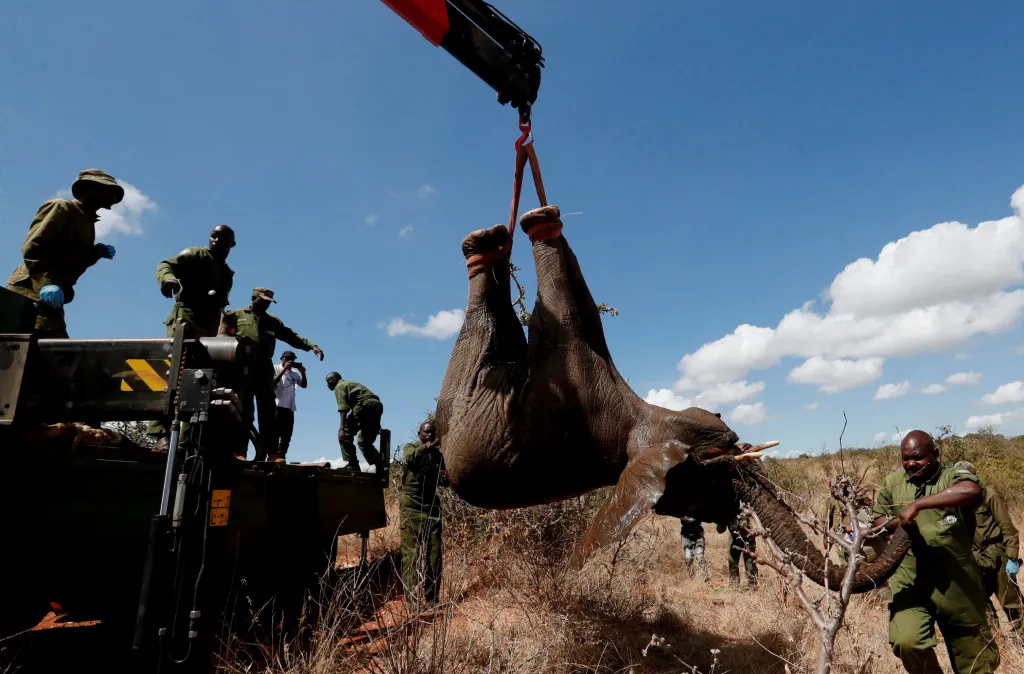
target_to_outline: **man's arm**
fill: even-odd
[[[348,393],[344,382],[339,382],[336,386],[334,391],[338,405],[338,409],[340,416],[340,424],[338,434],[338,439],[340,443],[346,441],[345,426],[345,421],[350,409],[348,402]]]
[[[24,263],[31,277],[41,285],[62,285],[64,277],[61,271],[61,242],[67,237],[69,212],[65,203],[57,200],[44,203],[38,210],[21,250]]]
[[[956,483],[942,491],[916,500],[910,503],[893,522],[890,528],[894,528],[898,525],[912,524],[921,510],[947,507],[952,508],[970,507],[978,504],[983,497],[982,488],[976,482],[964,480]]]
[[[893,515],[892,500],[892,494],[890,488],[884,483],[876,493],[871,513],[873,517],[872,528],[880,526]],[[896,525],[891,526],[886,529],[893,529]]]
[[[221,314],[221,321],[218,330],[218,336],[235,336],[237,329],[237,317],[234,311],[228,311]]]
[[[304,366],[300,365],[299,368],[299,372],[301,375],[301,379],[298,383],[299,387],[306,388],[308,383],[307,379],[306,370]]]
[[[156,272],[156,279],[164,296],[169,298],[181,291],[180,277],[187,275],[186,271],[187,263],[191,258],[191,253],[189,249],[185,249],[180,253],[159,263]]]
[[[275,386],[279,384],[281,380],[288,368],[280,365],[275,365],[276,374],[273,383]]]
[[[1007,506],[999,494],[990,491],[990,505],[992,514],[999,526],[1004,538],[1007,557],[1014,560],[1019,559],[1019,534],[1010,516]]]
[[[290,346],[305,351],[313,351],[322,361],[324,356],[319,347],[283,324],[284,323],[277,318],[275,329],[276,337]]]

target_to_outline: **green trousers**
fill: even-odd
[[[442,518],[439,510],[428,511],[402,506],[400,512],[402,579],[406,598],[412,602],[419,602],[421,589],[426,602],[433,603],[437,602],[442,572]]]
[[[728,538],[729,552],[728,566],[730,583],[738,587],[740,581],[739,574],[739,564],[742,556],[748,585],[752,589],[756,589],[758,582],[758,572],[754,558],[750,555],[738,548],[748,547],[752,553],[756,552],[756,539],[752,536],[745,538],[730,529]]]
[[[345,442],[340,442],[342,456],[348,466],[353,469],[358,470],[359,466],[358,456],[356,452],[356,445],[353,441],[358,433],[358,447],[369,464],[380,467],[381,455],[373,444],[380,432],[383,409],[382,403],[372,400],[355,407],[346,416],[344,425],[346,438]]]
[[[1005,569],[1007,559],[1005,555],[997,560],[998,567],[994,568],[983,566],[981,567],[983,582],[986,598],[990,598],[994,594],[1002,607],[1007,618],[1014,630],[1021,629],[1021,600],[1018,588],[1010,579]]]
[[[905,669],[910,674],[942,674],[935,651],[937,643],[935,628],[937,623],[944,638],[948,655],[955,674],[993,674],[999,663],[999,653],[982,608],[948,606],[941,610],[928,601],[917,602],[907,601],[905,591],[898,592],[890,606],[889,640],[894,654],[900,658]]]

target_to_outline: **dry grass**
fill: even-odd
[[[763,566],[757,592],[731,590],[727,582],[727,537],[706,524],[706,553],[713,580],[707,585],[685,574],[677,519],[648,517],[622,546],[601,552],[579,575],[566,572],[566,556],[605,494],[596,494],[559,505],[505,512],[487,512],[471,508],[448,495],[445,499],[445,570],[441,606],[429,614],[408,614],[394,581],[367,583],[360,589],[334,590],[321,610],[330,618],[314,626],[303,644],[291,643],[289,656],[267,657],[258,669],[232,666],[235,671],[265,671],[277,674],[363,672],[386,674],[514,672],[526,674],[556,672],[678,672],[776,674],[813,671],[818,647],[813,628],[782,580]],[[887,606],[877,593],[855,596],[837,640],[836,674],[897,674],[903,670],[887,646]],[[820,510],[827,481],[839,468],[834,456],[770,462],[771,476],[794,495],[790,498],[801,508]],[[1010,485],[1021,475],[989,475],[984,466],[1009,466],[1024,458],[1024,445],[994,436],[981,436],[960,447],[989,482]],[[867,481],[878,480],[896,461],[891,448],[849,453],[843,458],[847,473],[867,474]],[[1024,672],[1024,648],[1003,623],[997,636],[1002,656],[1001,672]],[[388,565],[398,545],[397,512],[392,504],[392,524],[371,536],[371,552]],[[363,613],[376,609],[375,619],[355,628],[367,615],[355,615],[359,591],[377,601],[363,603]],[[1014,505],[1016,520],[1024,492],[1004,493]],[[940,661],[949,669],[940,639]],[[352,549],[353,541],[343,541],[342,552]]]

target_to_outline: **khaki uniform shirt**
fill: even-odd
[[[212,336],[217,333],[222,310],[228,303],[234,272],[225,261],[216,259],[207,248],[191,247],[158,264],[156,277],[159,284],[174,278],[180,282],[182,288],[164,325],[172,326],[179,320],[192,324],[204,334]]]
[[[368,401],[375,401],[379,402],[379,397],[362,384],[355,382],[342,380],[338,382],[334,390],[338,406],[338,412],[348,412],[357,409]]]
[[[83,273],[98,261],[99,257],[95,250],[95,226],[98,216],[95,212],[87,212],[77,200],[54,199],[46,202],[39,208],[26,236],[21,250],[24,262],[13,273],[8,281],[8,288],[38,302],[40,289],[47,285],[57,285],[63,289],[65,303],[70,303],[74,296],[74,285]]]

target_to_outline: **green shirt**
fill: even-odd
[[[221,312],[228,303],[229,294],[232,287],[234,272],[225,261],[219,260],[206,248],[192,247],[184,250],[159,264],[156,271],[156,277],[159,284],[171,279],[177,279],[182,286],[176,302],[164,324],[173,326],[179,319],[194,325],[205,334],[212,335],[217,333]]]
[[[16,269],[8,280],[8,288],[38,302],[40,289],[47,285],[57,285],[63,289],[65,303],[70,303],[74,296],[74,285],[83,273],[100,259],[95,250],[95,224],[98,218],[97,213],[84,210],[81,203],[76,200],[55,199],[46,202],[39,208],[27,234],[22,248],[23,264]]]
[[[968,573],[980,584],[980,575],[972,551],[976,523],[974,508],[933,508],[920,511],[916,518],[917,528],[911,530],[912,546],[890,581],[894,596],[901,588],[916,588],[928,593],[936,591],[944,595]],[[912,483],[904,470],[897,470],[887,475],[876,494],[873,511],[874,517],[898,516],[908,504],[920,498],[938,493],[960,482],[967,481],[973,482],[985,489],[978,477],[968,471],[940,465],[931,478]],[[970,593],[970,588],[964,586],[963,591]]]
[[[305,351],[311,351],[314,345],[308,340],[284,325],[279,318],[268,312],[261,316],[255,313],[250,306],[243,309],[227,311],[223,314],[218,334],[242,337],[247,337],[255,342],[268,363],[273,357],[278,339],[295,348]]]
[[[375,394],[362,384],[356,382],[341,380],[337,384],[334,390],[338,406],[338,412],[347,412],[355,409],[368,401],[379,401],[379,399]]]
[[[974,540],[973,550],[980,565],[989,568],[997,568],[1003,565],[1002,560],[1003,555],[1016,560],[1019,556],[1019,534],[1013,523],[1006,505],[999,494],[986,487],[986,497],[983,503],[978,506],[976,513],[977,525]]]
[[[437,492],[442,480],[441,475],[444,466],[444,462],[439,443],[430,448],[425,447],[420,441],[415,441],[406,445],[404,449],[404,457],[405,467],[403,475],[403,490],[400,502],[401,508],[435,512],[440,515],[440,503]]]

